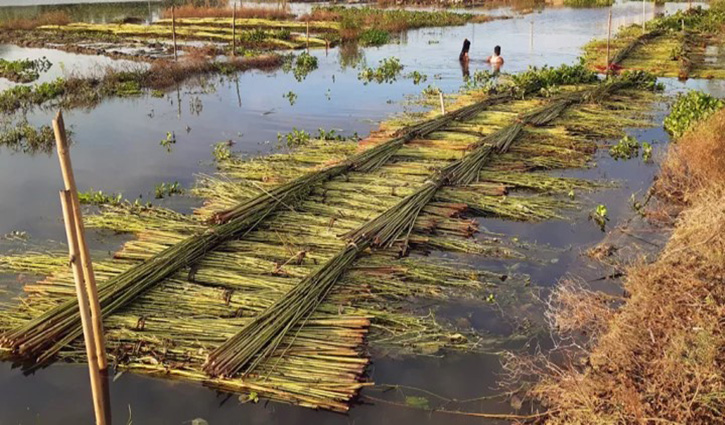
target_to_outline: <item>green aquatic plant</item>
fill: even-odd
[[[172,183],[168,183],[162,182],[156,185],[154,190],[155,198],[158,199],[162,199],[165,197],[169,197],[175,194],[181,194],[185,192],[179,183],[176,181]]]
[[[295,127],[291,132],[284,135],[282,133],[278,133],[277,137],[280,145],[285,145],[290,148],[302,146],[306,145],[311,139],[311,135],[304,130],[300,130]]]
[[[393,83],[404,68],[399,59],[395,57],[381,59],[377,68],[364,67],[358,74],[358,79],[366,85],[371,82],[375,82],[379,84],[386,83]]]
[[[623,159],[630,159],[636,157],[639,153],[640,145],[638,141],[635,137],[629,135],[625,135],[616,145],[610,147],[609,152],[610,156],[616,160]]]
[[[569,7],[583,8],[602,7],[608,7],[614,4],[614,0],[564,0],[563,5]]]
[[[426,97],[430,97],[437,96],[441,93],[441,90],[437,87],[435,85],[431,85],[429,84],[426,88],[422,90],[421,94]]]
[[[13,152],[20,152],[28,154],[34,154],[39,152],[48,153],[53,151],[55,144],[54,134],[52,129],[49,125],[44,125],[38,128],[31,125],[26,121],[18,123],[5,125],[0,131],[0,147],[5,147],[9,149]],[[71,132],[67,130],[67,135],[70,136]]]
[[[169,154],[172,150],[172,146],[176,144],[176,137],[174,132],[167,132],[165,138],[161,140],[159,144],[165,148]]]
[[[414,71],[406,75],[406,78],[411,79],[412,79],[414,84],[417,85],[423,82],[427,81],[428,77],[426,74],[421,73],[418,71]]]
[[[359,37],[359,41],[360,45],[365,46],[380,46],[386,44],[390,41],[391,36],[388,31],[373,28],[365,30],[361,33]]]
[[[231,145],[230,141],[223,141],[215,144],[212,152],[214,158],[217,163],[222,162],[228,160],[232,158]]]
[[[650,162],[652,157],[652,151],[653,149],[651,144],[647,142],[642,142],[641,146],[642,148],[642,158],[644,162]]]
[[[292,91],[289,91],[289,92],[282,95],[282,97],[287,99],[289,102],[290,106],[293,106],[296,102],[298,96],[297,95],[297,94]]]
[[[675,137],[680,137],[694,124],[707,118],[725,105],[722,100],[700,91],[690,91],[683,95],[679,95],[670,108],[670,112],[664,120],[664,129],[669,133]]]
[[[26,59],[12,60],[0,59],[0,78],[5,78],[11,81],[19,83],[27,83],[32,82],[38,79],[41,73],[46,72],[53,64],[45,57],[38,59]]]
[[[114,194],[107,194],[100,190],[96,191],[95,192],[92,188],[88,191],[84,192],[78,192],[79,201],[81,204],[90,205],[94,205],[98,206],[103,205],[119,205],[122,201],[122,193]]]
[[[289,55],[286,57],[282,66],[283,71],[287,73],[292,72],[296,80],[300,82],[306,78],[310,73],[318,68],[318,61],[317,57],[313,56],[306,52],[303,52],[297,56]]]
[[[606,222],[609,221],[608,212],[607,208],[604,204],[599,204],[591,214],[590,212],[589,219],[595,222],[599,227],[602,232],[604,232],[606,227]]]
[[[338,131],[334,129],[326,130],[323,128],[318,128],[318,131],[315,137],[318,140],[336,141],[359,140],[360,138],[356,131],[352,136],[346,136],[342,134],[338,133]]]

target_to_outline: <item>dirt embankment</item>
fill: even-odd
[[[531,393],[549,409],[550,416],[542,422],[553,424],[646,424],[652,423],[703,424],[725,423],[725,111],[721,110],[689,131],[669,149],[654,191],[672,219],[673,230],[671,238],[655,262],[629,267],[624,282],[624,298],[612,303],[612,297],[588,290],[564,285],[553,297],[552,325],[561,333],[580,336],[575,354],[568,356],[564,366],[546,361],[523,362],[531,372],[541,374]],[[664,216],[661,209],[656,217]]]

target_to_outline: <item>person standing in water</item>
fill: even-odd
[[[469,53],[471,42],[466,38],[465,40],[464,38],[463,46],[460,54],[459,55],[459,61],[468,63],[469,59]]]
[[[469,52],[471,43],[468,39],[464,39],[463,46],[460,54],[459,55],[459,60],[464,80],[465,80],[470,76],[469,69]]]
[[[497,45],[497,46],[494,47],[494,53],[486,59],[486,62],[490,63],[492,65],[499,67],[504,64],[504,60],[501,55],[501,47]]]

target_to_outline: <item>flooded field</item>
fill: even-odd
[[[231,151],[244,157],[260,157],[289,150],[279,139],[295,129],[314,134],[321,129],[364,139],[390,118],[439,108],[436,98],[426,106],[416,101],[428,85],[437,88],[452,102],[468,79],[457,58],[463,39],[472,41],[468,74],[492,70],[485,59],[498,44],[506,61],[500,72],[519,75],[529,68],[577,63],[587,42],[607,35],[608,8],[583,9],[543,7],[525,15],[509,8],[472,11],[512,18],[448,27],[407,30],[398,41],[377,47],[341,45],[310,49],[319,67],[302,78],[282,69],[195,77],[174,88],[150,95],[104,98],[94,105],[64,110],[64,120],[71,133],[73,164],[80,191],[94,190],[149,202],[187,214],[202,205],[202,198],[186,195],[154,199],[158,184],[176,182],[188,192],[201,176],[217,172],[213,152],[220,142],[228,142]],[[436,317],[477,334],[504,338],[519,332],[531,339],[512,338],[490,350],[484,344],[471,350],[453,350],[413,356],[383,349],[371,349],[372,362],[365,375],[377,385],[364,388],[346,415],[264,401],[243,403],[247,398],[179,380],[156,379],[128,372],[117,374],[110,387],[113,419],[115,423],[276,423],[369,424],[424,423],[432,424],[497,423],[496,419],[449,413],[432,414],[415,403],[449,406],[449,410],[526,415],[538,408],[509,395],[501,396],[502,351],[531,352],[551,344],[545,332],[521,333],[521,316],[534,328],[543,326],[543,306],[533,301],[514,309],[465,297],[414,303],[410,309],[421,316],[433,311]],[[524,250],[533,245],[531,258],[485,258],[471,253],[431,251],[429,258],[452,259],[476,269],[524,279],[543,299],[562,277],[576,276],[597,282],[607,270],[585,258],[585,251],[601,241],[605,235],[590,217],[596,205],[606,205],[607,230],[632,219],[631,195],[641,200],[658,172],[658,163],[670,141],[661,124],[667,112],[667,98],[657,95],[645,115],[652,127],[626,129],[626,133],[652,145],[652,161],[612,159],[607,149],[598,149],[587,167],[561,167],[546,175],[611,182],[617,185],[571,194],[581,205],[560,213],[562,218],[533,221],[503,217],[474,217],[480,233],[473,238],[484,245],[493,237]],[[0,255],[63,249],[65,236],[57,195],[62,183],[55,152],[20,152],[0,145],[0,237]],[[39,424],[86,423],[93,417],[86,365],[56,364],[27,376],[7,362],[0,365],[0,423]],[[6,44],[0,46],[0,60],[47,58],[53,64],[33,84],[52,82],[58,77],[100,75],[109,67],[122,71],[149,67],[146,62]],[[162,6],[151,1],[130,4],[61,6],[84,22],[109,22],[124,16],[142,16],[150,23],[160,18]],[[365,65],[373,67],[389,57],[397,57],[405,69],[394,83],[364,83],[358,76]],[[132,237],[94,228],[88,236],[95,259],[106,259]],[[721,97],[725,94],[724,81],[661,79],[666,97],[691,88]],[[613,29],[643,22],[640,2],[616,2],[612,8]],[[38,280],[34,274],[0,274],[0,298],[7,300],[21,293],[23,285]],[[8,114],[3,120],[25,120],[34,127],[50,124],[56,108],[35,107]],[[17,6],[0,7],[0,19],[34,14],[51,6]],[[687,3],[646,4],[645,19],[687,8]],[[402,76],[415,71],[427,77],[423,83]],[[309,12],[311,5],[291,4],[293,13]],[[0,90],[19,84],[0,78]],[[617,143],[616,139],[597,140],[605,148]],[[614,284],[604,283],[604,287],[614,292]]]

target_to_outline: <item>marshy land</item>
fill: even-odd
[[[111,423],[552,423],[722,423],[725,404],[722,266],[725,262],[725,139],[722,135],[725,88],[725,4],[632,1],[295,3],[212,1],[0,4],[0,395],[0,423],[89,423],[103,410]],[[68,146],[78,191],[59,170]],[[506,63],[494,68],[485,60],[498,44]],[[471,41],[470,59],[461,63],[457,57],[464,39]],[[98,392],[96,376],[108,390]]]

